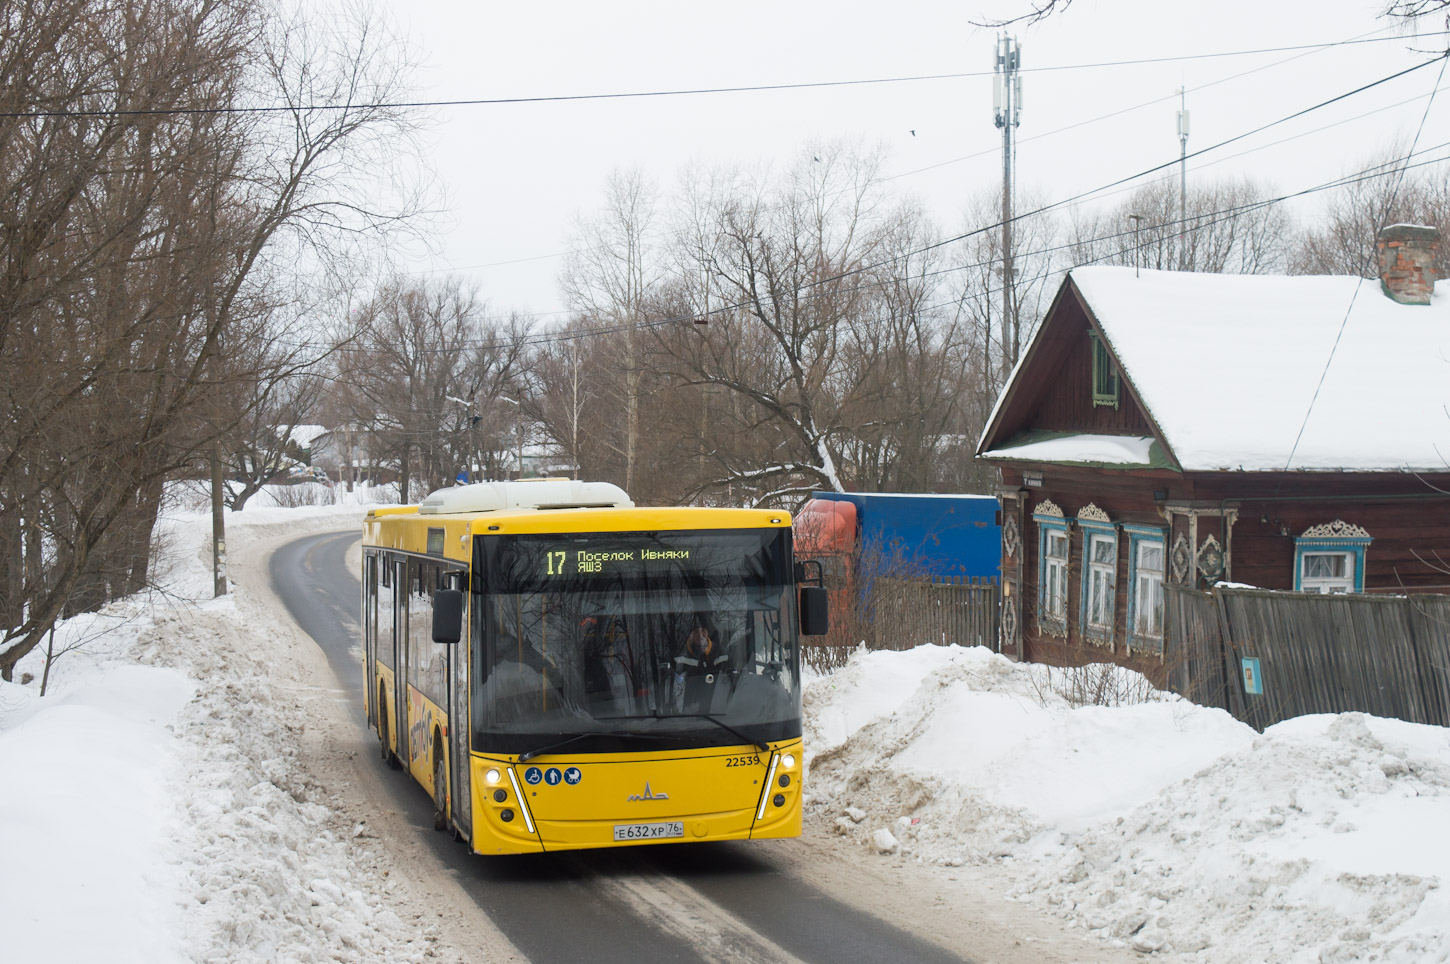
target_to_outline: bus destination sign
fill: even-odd
[[[603,574],[615,571],[638,571],[641,565],[650,563],[687,564],[691,560],[692,548],[679,548],[638,547],[632,548],[548,550],[544,553],[546,562],[546,574],[550,576],[587,574]]]

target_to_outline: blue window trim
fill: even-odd
[[[1338,552],[1350,554],[1354,559],[1354,592],[1364,592],[1364,566],[1366,551],[1373,538],[1355,536],[1325,537],[1298,537],[1295,541],[1294,574],[1294,591],[1302,591],[1303,557],[1305,553],[1316,552]]]
[[[1033,518],[1039,527],[1038,564],[1038,590],[1036,612],[1038,624],[1044,632],[1065,637],[1067,633],[1067,621],[1066,600],[1064,600],[1064,610],[1061,619],[1047,614],[1046,607],[1047,581],[1046,577],[1047,559],[1046,545],[1048,533],[1054,531],[1062,533],[1068,539],[1068,558],[1066,562],[1070,569],[1071,538],[1067,519],[1054,515],[1042,515],[1034,514]]]
[[[1130,651],[1150,651],[1162,656],[1165,648],[1164,636],[1141,636],[1135,633],[1137,596],[1136,587],[1138,548],[1141,543],[1158,543],[1163,550],[1166,567],[1167,557],[1167,528],[1133,524],[1123,524],[1122,529],[1129,537],[1128,605],[1127,622],[1127,636]],[[1166,635],[1166,619],[1161,626]],[[1164,572],[1164,584],[1167,585],[1167,576]]]
[[[1118,591],[1116,580],[1120,525],[1116,523],[1106,523],[1096,520],[1085,520],[1079,517],[1076,521],[1083,534],[1082,541],[1082,561],[1080,611],[1080,625],[1084,638],[1111,646],[1114,642],[1116,622]],[[1106,634],[1101,630],[1089,625],[1088,609],[1091,580],[1091,539],[1094,535],[1111,537],[1115,544],[1112,605],[1112,614]]]

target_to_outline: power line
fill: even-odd
[[[1434,158],[1415,164],[1403,163],[1416,154],[1423,154],[1450,146],[1450,141],[1303,189],[1198,216],[1186,233],[1200,232],[1239,215],[1311,194],[1449,161],[1450,156]],[[522,348],[620,333],[631,327],[627,323],[556,332],[525,338],[519,343]],[[1025,252],[1024,255],[1041,255],[1135,235],[1135,231],[1121,231]],[[1065,268],[1052,268],[1022,283],[1027,284],[1079,267],[1099,262],[1134,250],[1137,244],[1128,244],[1119,249],[1103,253]],[[636,323],[633,327],[648,329],[682,324],[696,320],[701,314],[690,314]],[[1001,258],[954,266],[924,276],[932,277],[996,264]],[[748,306],[744,301],[712,310],[705,315],[732,313]],[[483,343],[468,343],[467,347],[494,349],[505,347],[501,342],[491,341]],[[993,230],[1000,225],[994,224],[940,244],[967,239],[972,234]],[[865,283],[849,290],[853,292],[891,283],[883,281]],[[1001,287],[987,287],[977,293],[983,296],[1001,293]],[[931,310],[959,303],[958,298],[923,310]],[[1166,221],[1151,227],[1158,229],[1172,225],[1174,221]],[[339,350],[357,352],[367,349],[352,347]],[[453,349],[431,349],[442,353]],[[812,287],[808,284],[797,291]]]
[[[1332,44],[1302,48],[1287,47],[1280,50],[1308,49],[1308,52],[1236,73],[1187,89],[1187,94],[1202,91],[1301,59],[1311,53],[1337,46],[1400,39],[1393,37],[1374,37],[1370,35],[1392,28],[1381,28]],[[1020,139],[1019,143],[1036,141],[1130,113],[1171,100],[1180,95],[1175,93],[1154,98],[1132,106],[1118,109],[1064,126]],[[994,148],[981,151],[892,175],[882,180],[891,180],[937,169],[996,153]],[[1441,30],[1440,34],[1446,34],[1450,32]]]
[[[1368,83],[1194,152],[1187,157],[1197,157],[1373,88],[1438,62],[1446,63],[1450,55],[1448,50],[1445,54]],[[998,221],[953,237],[931,243],[907,253],[812,281],[793,289],[796,294],[830,283],[852,277],[1000,228],[1005,221]],[[631,328],[651,328],[697,320],[736,311],[749,305],[742,302],[690,315],[595,329],[584,332],[578,331],[521,342],[525,346],[615,333]],[[1039,207],[1032,211],[1013,215],[1011,221],[1016,221],[1051,211],[1130,182],[1178,163],[1178,159],[1172,159],[1097,188]],[[1307,189],[1292,195],[1285,195],[1269,204],[1309,193],[1315,189]],[[1332,185],[1342,182],[1342,178],[1328,183]]]
[[[1406,163],[1411,157],[1450,147],[1448,141],[1307,188],[1195,216],[1185,233],[1201,232],[1240,215],[1312,194],[1450,161],[1450,155],[1428,159],[1415,164]],[[620,333],[631,327],[627,323],[553,332],[520,339],[519,347],[529,347]],[[1081,267],[1101,262],[1133,251],[1138,244],[1130,243],[1066,266],[1051,268],[1019,283],[1026,285]],[[1036,256],[1129,237],[1139,232],[1125,230],[1022,252],[1019,256]],[[664,327],[692,322],[701,314],[689,314],[636,323],[635,330]],[[990,259],[953,266],[918,276],[933,277],[996,264],[1001,258]],[[462,348],[502,349],[510,346],[495,340],[484,342],[465,341]],[[895,283],[889,280],[865,282],[849,290],[854,292]],[[749,305],[741,302],[710,311],[711,316],[737,311]],[[983,298],[1001,293],[1001,287],[986,286],[974,293]],[[925,312],[960,304],[960,297],[921,309]],[[1150,231],[1165,228],[1178,223],[1171,219],[1151,226]],[[336,349],[342,352],[363,352],[369,349],[353,346]],[[421,349],[424,353],[457,351],[453,348]],[[998,225],[988,225],[983,231],[993,230]]]
[[[1305,431],[1335,355],[1360,290],[1364,286],[1362,277],[1352,295],[1315,389],[1290,452],[1286,459],[1285,472],[1289,468]],[[1450,52],[1442,60],[1441,69],[1410,148],[1412,153],[1423,131],[1434,100],[1434,94],[1444,77],[1446,64],[1450,62]],[[1388,216],[1396,201],[1404,178],[1403,167],[1385,208],[1384,217]],[[1361,276],[1369,266],[1366,262],[1360,272]]]
[[[1321,44],[1302,45],[1179,57],[1152,58],[1054,67],[1023,68],[1021,72],[1070,70],[1098,67],[1153,63],[1289,51],[1307,51],[1297,55],[1214,80],[1188,89],[1190,93],[1206,90],[1253,74],[1292,62],[1316,52],[1337,47],[1405,39],[1400,37],[1376,37],[1372,35],[1392,28],[1381,28],[1343,40]],[[1159,104],[1179,95],[1175,94],[1156,98],[1086,119],[1058,128],[1015,140],[1020,143],[1043,139]],[[431,274],[484,269],[552,259],[567,256],[571,250],[541,255],[455,267],[416,269],[409,274]],[[998,153],[998,147],[985,150],[878,178],[883,183]],[[993,70],[949,76],[967,77],[994,75]],[[1450,35],[1450,31],[1438,31],[1418,36]],[[568,314],[568,310],[544,314]]]
[[[432,109],[436,108],[596,101],[816,89],[925,82],[991,76],[991,70],[890,77],[792,83],[576,94],[415,101],[327,104],[149,108],[123,109],[2,111],[0,118],[36,118],[162,116],[290,113],[373,110]],[[1033,72],[1071,71],[1232,57],[1296,51],[1316,51],[1351,45],[1397,41],[1405,38],[1389,37],[1360,37],[1331,42],[1150,58],[1028,68]],[[1418,35],[1427,37],[1450,34],[1450,30]]]

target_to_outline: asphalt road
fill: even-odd
[[[471,856],[447,834],[433,832],[431,801],[422,788],[401,772],[388,770],[380,761],[375,764],[397,807],[439,860],[439,872],[453,875],[495,924],[529,960],[541,964],[570,964],[585,960],[607,964],[713,961],[890,962],[932,964],[967,960],[839,901],[774,867],[760,845],[743,842],[656,846],[497,858]],[[320,645],[341,685],[349,691],[356,725],[364,727],[358,640],[361,585],[345,559],[358,534],[352,531],[303,537],[279,548],[269,561],[273,586],[299,626]]]

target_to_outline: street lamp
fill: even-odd
[[[500,394],[497,399],[510,403],[516,407],[516,427],[517,463],[517,478],[523,478],[523,447],[521,401]]]
[[[476,435],[476,427],[482,417],[475,414],[473,398],[467,400],[450,395],[445,394],[445,398],[467,408],[469,419],[469,440],[470,450],[468,458],[468,464],[464,470],[468,481],[473,482],[474,464],[477,460],[478,450]]]

